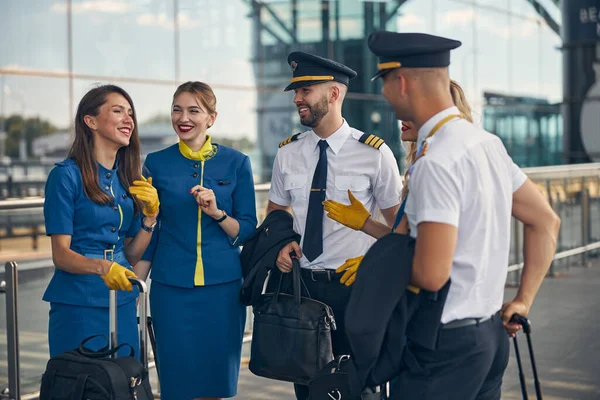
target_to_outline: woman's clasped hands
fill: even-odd
[[[196,185],[190,190],[190,194],[192,194],[202,211],[209,216],[213,218],[221,216],[222,212],[218,209],[217,204],[216,198],[213,190],[200,185]]]

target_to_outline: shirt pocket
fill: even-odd
[[[365,205],[370,198],[371,189],[371,185],[369,177],[364,175],[344,175],[335,177],[335,190],[333,195],[333,199],[344,204],[349,204],[350,202],[348,195],[348,191],[349,189],[359,201]]]
[[[306,214],[308,192],[307,187],[307,182],[308,174],[284,174],[284,190],[289,192],[291,197],[291,205],[295,214]]]
[[[224,210],[228,213],[231,213],[233,204],[233,195],[236,185],[235,176],[225,176],[221,177],[213,178],[204,177],[204,186],[213,190],[217,203],[217,207]]]

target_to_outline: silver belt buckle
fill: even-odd
[[[310,270],[310,272],[311,280],[315,282],[317,281],[314,276],[315,272],[322,273],[326,273],[327,275],[327,280],[330,281],[331,281],[331,271],[330,269],[327,269],[323,270]]]
[[[108,250],[104,250],[104,259],[107,260],[114,261],[114,249],[106,249]]]

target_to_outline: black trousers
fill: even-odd
[[[332,344],[334,356],[350,354],[350,346],[346,337],[344,325],[346,307],[351,293],[351,288],[340,283],[339,279],[344,274],[335,274],[334,270],[329,276],[322,272],[316,273],[311,275],[309,270],[303,270],[302,277],[311,298],[323,302],[331,307],[335,318],[337,329],[332,332]],[[294,384],[295,393],[298,400],[306,400],[308,397],[308,386],[302,385]],[[275,272],[269,280],[267,291],[272,291],[279,280],[279,276]],[[307,295],[304,291],[303,296]],[[289,291],[289,287],[285,291]]]
[[[456,329],[440,329],[437,350],[430,350],[408,341],[403,357],[407,367],[394,382],[391,399],[411,400],[448,399],[473,400],[495,400],[501,397],[502,378],[508,362],[510,346],[509,338],[497,313],[492,318],[479,324]]]

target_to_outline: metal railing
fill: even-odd
[[[600,222],[600,163],[560,166],[522,169],[534,181],[563,221],[558,241],[558,246],[549,275],[554,276],[564,269],[568,269],[570,264],[565,264],[564,260],[577,256],[581,256],[577,264],[587,266],[591,255],[600,251],[600,224],[595,221]],[[5,264],[5,281],[0,286],[0,293],[6,293],[6,303],[8,362],[8,388],[0,393],[0,398],[18,399],[25,400],[38,398],[39,391],[21,395],[20,381],[18,314],[18,264],[13,261]],[[509,277],[507,284],[517,284],[520,279],[520,271],[523,267],[521,251],[522,247],[522,225],[513,219],[513,234],[511,240],[511,251],[508,269]],[[42,209],[45,199],[10,200],[0,201],[0,211],[32,209]],[[261,184],[255,186],[259,222],[264,220],[269,184]],[[251,342],[252,316],[251,309],[249,307],[244,343]],[[155,367],[154,360],[148,366]]]
[[[576,264],[588,266],[590,257],[597,256],[600,244],[600,163],[583,164],[529,168],[522,169],[545,196],[554,210],[561,218],[562,222],[557,243],[557,250],[550,268],[549,275],[554,276],[568,270],[571,265]],[[523,267],[522,253],[523,243],[522,224],[513,219],[513,233],[511,239],[511,252],[508,270],[509,274],[508,285],[516,285],[520,280],[520,272]],[[581,256],[578,260],[567,263],[566,260],[575,256]]]
[[[8,375],[9,379],[8,386],[8,391],[3,390],[1,394],[9,396],[9,399],[21,399],[20,388],[19,344],[18,323],[18,267],[16,262],[7,262],[5,265],[5,273],[6,281],[4,286],[6,295],[7,341]]]

